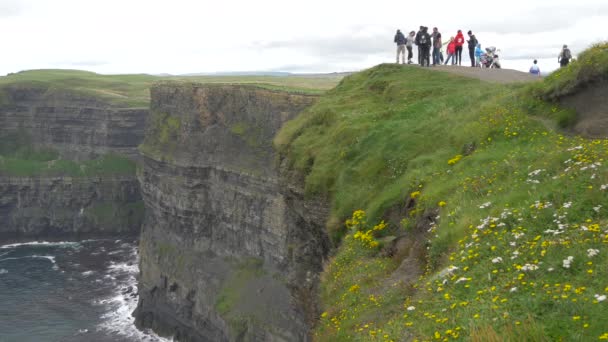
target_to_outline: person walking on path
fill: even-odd
[[[408,51],[408,64],[412,64],[413,52],[413,46],[415,38],[415,31],[411,31],[407,37],[406,38],[406,47]]]
[[[441,65],[441,52],[442,44],[441,33],[439,32],[437,27],[435,27],[434,26],[432,35],[433,43],[432,41],[433,49],[432,55],[433,61],[433,66],[440,65]]]
[[[471,60],[471,66],[473,67],[477,66],[475,64],[475,47],[477,46],[478,42],[475,36],[470,29],[468,32],[469,40],[467,40],[468,44],[470,60]]]
[[[422,33],[424,26],[420,26],[419,30],[416,34],[415,39],[414,41],[418,49],[418,64],[422,65],[422,50],[420,46],[420,37]]]
[[[462,60],[462,56],[463,46],[465,42],[465,40],[463,34],[461,30],[458,30],[455,40],[455,56],[456,62],[455,64],[461,65]]]
[[[558,64],[559,62],[561,67],[566,67],[569,63],[572,58],[572,56],[571,52],[568,48],[567,45],[563,45],[562,51],[560,53],[558,57]]]
[[[451,58],[452,60],[452,64],[450,65],[454,65],[456,60],[455,56],[456,50],[456,45],[454,39],[454,37],[451,37],[449,42],[447,46],[447,58],[445,61],[445,65],[447,65],[450,60]]]
[[[481,47],[481,44],[477,44],[477,45],[475,49],[475,63],[476,67],[481,67],[481,56],[483,55],[483,51]]]
[[[534,59],[533,64],[530,68],[529,73],[530,71],[530,74],[536,75],[540,77],[541,75],[540,69],[538,65],[537,64],[537,60],[535,60]]]
[[[397,50],[396,63],[399,64],[399,59],[401,55],[402,64],[405,64],[405,53],[407,40],[403,34],[400,30],[397,30],[396,34],[394,38],[394,41],[397,45]]]
[[[425,66],[425,64],[428,68],[430,65],[430,51],[432,43],[430,34],[428,32],[428,27],[423,27],[422,32],[419,39],[419,46],[421,50],[422,54],[421,62],[421,66]]]

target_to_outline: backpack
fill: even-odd
[[[568,59],[566,60],[570,60],[572,58],[571,51],[569,49],[565,49],[563,54],[563,58]]]
[[[422,34],[420,37],[419,41],[419,45],[424,45],[422,46],[428,45],[428,39],[427,41],[428,35],[426,34]]]

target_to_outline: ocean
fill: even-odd
[[[86,240],[75,242],[32,242],[0,246],[0,342],[74,342],[78,341],[97,342],[161,342],[168,341],[149,332],[143,332],[136,329],[131,314],[137,305],[137,295],[136,279],[138,272],[137,247],[135,241],[121,240]]]

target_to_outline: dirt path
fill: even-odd
[[[434,70],[456,74],[467,77],[480,79],[480,80],[493,83],[506,83],[529,82],[538,81],[542,79],[541,77],[531,75],[531,74],[514,70],[506,69],[485,69],[468,67],[458,66],[443,66],[433,67],[429,68],[430,70]]]

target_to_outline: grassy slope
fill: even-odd
[[[33,70],[16,73],[0,78],[0,86],[12,84],[50,86],[55,89],[65,89],[94,95],[119,105],[131,107],[146,107],[149,102],[149,87],[155,82],[166,80],[172,80],[205,83],[220,83],[253,84],[262,87],[281,90],[317,94],[333,87],[342,77],[329,75],[316,77],[294,76],[279,77],[267,76],[202,76],[180,77],[162,77],[142,74],[134,75],[102,75],[86,71],[70,70],[52,70]]]
[[[500,86],[410,67],[382,65],[345,79],[314,107],[286,126],[275,139],[276,146],[306,178],[306,188],[309,193],[331,193],[333,200],[333,217],[329,224],[335,237],[347,235],[324,273],[321,298],[325,309],[315,333],[319,341],[403,340],[410,335],[420,340],[469,338],[480,341],[503,340],[582,340],[597,339],[608,332],[608,302],[598,302],[595,296],[608,295],[608,219],[608,169],[603,165],[608,154],[608,141],[592,141],[563,136],[548,128],[542,117],[559,118],[561,110],[523,95],[528,89],[524,86]],[[400,224],[372,232],[374,242],[381,236],[409,234],[424,212],[439,210],[439,218],[428,235],[427,271],[413,287],[387,282],[400,261],[380,256],[376,247],[354,232],[359,229],[365,232],[378,222],[387,208],[404,203],[414,196],[416,204]],[[356,209],[365,209],[368,224],[359,224],[348,232],[342,223]],[[568,269],[563,265],[570,255],[574,259]],[[599,249],[599,255],[591,256],[590,249]]]

